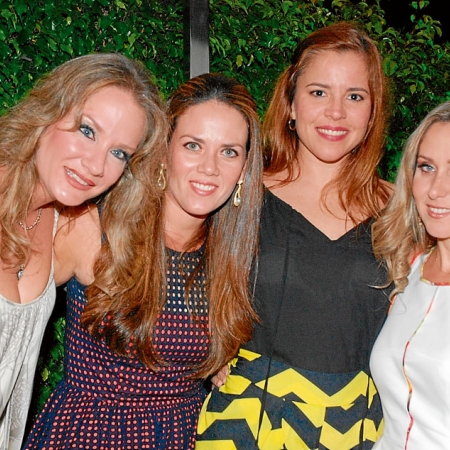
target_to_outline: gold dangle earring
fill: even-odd
[[[423,228],[423,222],[419,214],[417,217],[418,221],[418,224],[419,228]]]
[[[241,190],[243,182],[243,180],[240,180],[237,184],[238,187],[237,188],[233,198],[233,202],[234,206],[238,207],[241,203]]]
[[[166,187],[165,169],[165,165],[162,163],[160,164],[159,175],[157,181],[157,185],[160,190],[164,191]]]

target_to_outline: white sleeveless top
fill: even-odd
[[[381,397],[385,424],[383,435],[372,450],[441,450],[450,449],[450,285],[433,284],[422,278],[422,266],[428,256],[422,254],[414,261],[405,291],[397,297],[373,348],[370,364],[372,375]]]
[[[0,450],[18,450],[21,446],[33,389],[34,376],[42,340],[46,326],[54,306],[56,295],[56,289],[53,274],[53,260],[50,275],[47,285],[41,295],[35,300],[25,304],[11,302],[0,294]],[[55,218],[54,231],[55,233],[58,215],[55,210]]]

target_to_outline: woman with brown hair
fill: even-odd
[[[266,149],[265,191],[255,286],[255,309],[261,320],[255,327],[251,341],[242,347],[237,358],[231,362],[225,385],[213,391],[205,403],[199,420],[197,449],[225,448],[250,449],[322,449],[342,450],[370,448],[379,435],[382,416],[378,396],[369,371],[369,354],[376,336],[384,320],[389,302],[386,293],[376,287],[384,284],[386,274],[374,257],[371,246],[371,224],[389,197],[390,187],[377,175],[377,165],[381,159],[387,114],[386,84],[380,55],[374,43],[356,27],[347,23],[339,23],[314,32],[299,43],[290,64],[278,81],[263,124]]]
[[[93,54],[74,59],[63,64],[38,82],[25,99],[0,118],[0,409],[0,448],[17,449],[21,445],[32,391],[34,374],[43,334],[55,300],[55,289],[52,246],[58,213],[62,206],[77,206],[115,187],[105,195],[109,202],[118,205],[114,213],[123,218],[128,205],[120,203],[138,188],[145,161],[155,144],[165,136],[166,122],[158,92],[150,80],[148,71],[140,64],[118,54]]]
[[[168,101],[168,117],[170,126],[168,152],[155,151],[147,167],[145,195],[137,197],[140,205],[134,205],[129,221],[112,221],[107,202],[99,214],[91,209],[61,230],[56,237],[57,273],[60,282],[72,277],[68,285],[65,378],[56,388],[34,426],[25,448],[189,449],[193,448],[198,415],[205,396],[204,379],[215,372],[238,351],[239,345],[250,338],[252,324],[255,319],[249,291],[249,275],[257,244],[262,185],[262,157],[258,119],[255,103],[246,89],[235,81],[218,74],[205,74],[188,81],[177,89]]]

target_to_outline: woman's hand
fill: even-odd
[[[211,380],[213,385],[213,388],[219,388],[223,385],[225,384],[227,377],[229,372],[228,365],[224,365],[212,378]]]

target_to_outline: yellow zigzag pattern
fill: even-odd
[[[320,444],[331,450],[344,450],[351,449],[359,443],[361,421],[356,422],[347,432],[341,433],[325,421],[326,407],[340,406],[346,410],[351,409],[353,403],[359,396],[366,396],[368,381],[369,383],[369,406],[377,392],[373,383],[365,373],[361,372],[342,389],[331,396],[327,394],[309,380],[293,369],[288,369],[269,378],[267,392],[281,399],[292,392],[303,400],[292,404],[299,408],[317,428],[322,427],[320,434]],[[256,440],[259,422],[259,412],[262,404],[258,398],[238,398],[232,401],[223,412],[214,412],[208,411],[209,396],[203,406],[200,416],[197,433],[202,434],[217,420],[223,421],[241,419],[245,420],[250,431]],[[286,449],[305,450],[311,450],[292,427],[283,418],[281,428],[274,429],[266,412],[263,415],[258,444],[260,449],[269,450],[282,448],[284,443]],[[221,393],[241,396],[252,382],[243,376],[229,375],[226,384],[219,389]],[[214,441],[201,441],[196,444],[196,450],[209,450],[213,449],[228,450],[238,450],[235,444],[231,439]],[[372,420],[366,419],[364,425],[364,437],[375,442],[382,430],[382,425],[377,429],[375,424]],[[239,356],[250,361],[257,359],[260,355],[241,348]],[[266,381],[262,380],[256,384],[262,391]],[[235,359],[229,365],[235,365]]]

